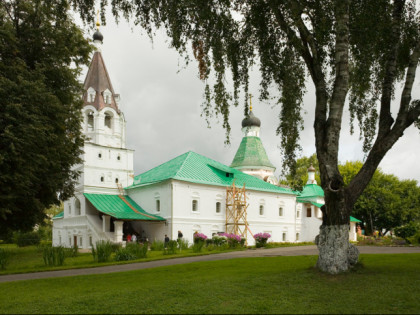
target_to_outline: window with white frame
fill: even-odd
[[[298,233],[296,233],[296,241],[299,241],[300,234]]]
[[[282,234],[282,241],[286,241],[287,235],[286,231],[285,233],[284,231]]]
[[[75,215],[81,215],[81,206],[80,202],[78,198],[75,198]]]
[[[216,213],[219,213],[217,214],[221,213],[221,202],[217,201],[219,202],[216,202]]]
[[[312,215],[312,211],[311,207],[308,207],[307,210],[307,217],[311,217],[312,216],[311,213]]]
[[[160,208],[160,199],[156,199],[155,203],[156,201],[156,212],[160,212],[161,211]]]
[[[72,211],[71,203],[69,201],[68,207],[68,211],[70,215]]]
[[[91,246],[92,248],[93,244],[92,236],[89,236],[89,246]]]
[[[198,210],[198,201],[197,199],[193,199],[192,202],[192,210],[193,212],[197,212]]]
[[[262,216],[264,215],[264,205],[260,205],[259,208],[259,215]]]
[[[300,212],[301,211],[297,210],[296,215],[297,218],[300,218]]]
[[[284,216],[284,211],[282,206],[280,206],[279,209],[279,216],[282,217]]]
[[[111,98],[112,94],[108,89],[104,91],[103,94],[104,98],[104,102],[109,105],[111,104]]]
[[[80,245],[79,245],[82,249],[83,245],[83,239],[81,236],[79,240]]]
[[[87,100],[89,103],[93,103],[95,99],[96,93],[96,91],[91,87],[90,87],[87,92]]]

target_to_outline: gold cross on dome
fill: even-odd
[[[99,8],[97,11],[97,18],[96,25],[98,31],[99,29],[100,24],[99,15]]]
[[[254,95],[250,94],[249,93],[250,105],[250,111],[252,111],[252,96]]]

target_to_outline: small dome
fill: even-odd
[[[99,31],[98,29],[93,35],[93,41],[98,40],[102,42],[103,42],[103,36]]]
[[[317,170],[313,167],[312,163],[311,165],[308,169],[308,172],[314,172]]]
[[[243,128],[246,127],[256,126],[259,127],[261,126],[261,122],[260,119],[255,116],[252,111],[250,111],[248,116],[242,121],[242,126]]]

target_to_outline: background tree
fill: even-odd
[[[396,176],[384,173],[379,169],[377,169],[368,185],[356,202],[353,211],[353,215],[364,222],[365,231],[367,235],[370,235],[376,230],[386,233],[398,227],[420,219],[420,187],[417,186],[417,181],[413,180],[399,180]],[[347,162],[339,167],[341,173],[343,177],[345,185],[348,185],[357,174],[363,165],[359,160],[358,162]]]
[[[37,223],[41,223],[45,216],[44,209],[53,204],[59,204],[59,199],[66,199],[72,194],[78,173],[71,169],[73,165],[80,162],[79,157],[83,143],[80,127],[81,119],[81,86],[77,79],[83,64],[88,64],[91,48],[69,14],[67,1],[61,0],[42,1],[38,0],[16,0],[0,2],[0,188],[0,234],[6,234],[10,230],[30,230]]]
[[[321,181],[319,174],[319,166],[316,154],[314,154],[309,157],[304,156],[296,160],[296,164],[294,172],[289,172],[285,174],[284,178],[281,178],[279,182],[282,184],[292,187],[296,190],[301,191],[306,184],[308,177],[308,168],[312,165],[316,170],[315,179],[319,185]]]
[[[420,101],[410,99],[420,55],[419,24],[415,1],[394,0],[325,0],[321,1],[293,0],[239,0],[225,1],[183,0],[177,1],[155,0],[119,0],[111,2],[113,15],[118,19],[120,14],[140,25],[152,36],[155,28],[164,27],[171,40],[171,46],[188,59],[189,46],[198,62],[200,78],[206,81],[204,111],[205,116],[222,115],[224,127],[229,135],[230,128],[228,120],[230,104],[238,104],[240,90],[244,91],[244,112],[248,112],[248,92],[250,68],[257,64],[261,75],[261,100],[275,97],[280,105],[279,124],[277,131],[280,136],[286,167],[293,171],[302,123],[301,108],[307,73],[315,86],[316,105],[314,109],[315,142],[322,187],[325,192],[325,204],[322,208],[323,220],[318,241],[319,255],[317,266],[322,270],[332,273],[343,272],[357,261],[358,250],[348,242],[349,218],[354,205],[385,155],[407,128],[420,118]],[[364,166],[346,187],[338,167],[338,150],[344,106],[348,97],[352,123],[357,119],[364,141],[364,149],[367,155]],[[94,2],[73,0],[74,5],[86,20],[93,20]],[[395,84],[402,81],[404,85],[396,115],[391,115],[391,101],[395,95]],[[228,93],[226,76],[231,74],[234,92]],[[101,1],[102,18],[104,18],[107,1]],[[275,89],[278,93],[270,94]]]
[[[391,174],[386,174],[377,168],[369,183],[355,204],[353,210],[352,215],[362,221],[367,235],[371,235],[376,230],[381,230],[384,234],[396,228],[410,223],[420,219],[420,189],[416,180],[400,180],[395,176]],[[315,154],[309,157],[303,157],[296,160],[296,175],[287,174],[284,183],[290,186],[297,183],[305,185],[308,177],[307,170],[311,164],[315,167],[317,176],[319,170],[318,163]],[[339,163],[339,170],[343,178],[344,184],[348,185],[361,169],[364,163],[358,161],[348,161],[343,164]]]

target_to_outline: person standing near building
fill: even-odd
[[[126,240],[128,241],[126,242],[131,242],[132,237],[131,234],[128,234]]]
[[[136,234],[133,234],[132,237],[132,242],[136,243],[137,242],[137,238]]]
[[[167,248],[167,246],[170,240],[168,236],[166,235],[168,234],[165,234],[164,243],[165,248]]]

